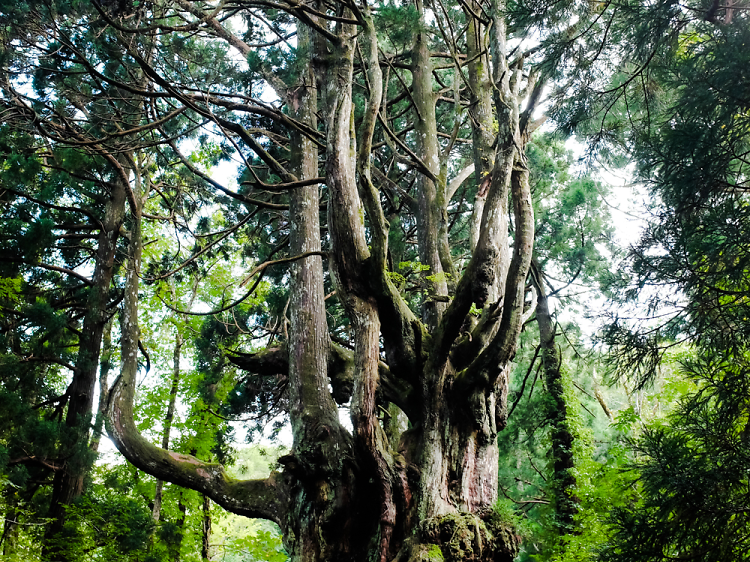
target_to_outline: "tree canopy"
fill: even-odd
[[[615,421],[574,329],[554,315],[576,299],[574,287],[602,287],[623,306],[640,298],[659,323],[612,322],[601,336],[617,370],[634,386],[630,398],[664,375],[665,357],[680,344],[690,351],[680,376],[694,384],[665,426],[642,429],[633,506],[617,502],[612,541],[602,555],[614,560],[742,559],[744,548],[746,303],[745,253],[748,121],[748,10],[742,3],[445,1],[370,3],[363,1],[33,0],[1,3],[0,284],[2,351],[0,462],[6,491],[3,548],[12,543],[22,511],[35,502],[46,519],[40,532],[43,560],[67,561],[104,547],[80,529],[110,508],[144,531],[141,536],[108,526],[109,547],[95,556],[180,558],[189,515],[200,521],[201,558],[210,557],[211,501],[230,512],[276,523],[292,560],[511,560],[520,553],[519,523],[505,511],[502,496],[517,505],[549,505],[547,558],[577,555],[568,548],[592,521],[582,491],[594,481],[582,458],[586,437],[577,406],[599,402],[601,420]],[[652,193],[653,217],[642,240],[630,250],[629,276],[612,274],[607,261],[615,254],[602,183],[574,167],[559,138],[537,132],[546,122],[589,141],[593,158],[619,164],[632,161]],[[253,436],[288,423],[293,440],[269,476],[234,472],[233,433],[241,422]],[[511,435],[527,434],[529,463],[545,482],[540,500],[520,499],[501,484],[503,467],[527,445],[502,440],[508,423]],[[103,426],[133,468],[91,481]],[[549,466],[542,472],[534,463],[534,434],[543,425]],[[142,498],[107,495],[130,478]]]

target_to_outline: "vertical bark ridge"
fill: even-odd
[[[202,511],[201,534],[202,538],[201,545],[201,559],[205,562],[210,560],[210,543],[212,527],[212,521],[210,511],[210,499],[204,495],[202,499]]]
[[[394,462],[385,433],[380,425],[377,413],[376,393],[379,383],[378,365],[380,325],[374,304],[359,300],[353,320],[355,325],[355,354],[356,360],[354,386],[351,407],[351,415],[357,446],[374,470],[373,476],[376,483],[378,498],[380,505],[379,523],[380,527],[379,539],[379,561],[384,562],[389,558],[390,542],[396,522],[396,503],[394,499],[394,485],[395,477]]]
[[[111,333],[114,317],[113,315],[107,322],[104,329],[102,339],[101,357],[99,368],[99,398],[95,423],[92,437],[90,445],[91,450],[96,453],[98,450],[101,439],[106,413],[107,396],[109,389],[108,379],[112,364],[111,364],[113,352],[111,337]]]
[[[415,125],[416,153],[432,173],[434,177],[441,178],[440,151],[435,110],[437,96],[433,89],[432,76],[433,64],[430,54],[427,34],[423,31],[418,31],[412,51],[412,88],[416,114]],[[423,273],[424,278],[431,278],[427,282],[431,292],[446,296],[448,289],[440,253],[441,242],[439,238],[444,203],[445,182],[443,177],[442,185],[422,173],[417,180],[417,234],[420,262],[430,268]],[[428,300],[423,307],[423,320],[430,329],[435,329],[446,307],[444,302]],[[421,0],[417,0],[417,7],[423,25],[425,16]]]
[[[477,187],[472,215],[470,231],[470,250],[474,250],[478,244],[481,221],[494,161],[494,135],[492,129],[493,115],[491,85],[489,70],[489,58],[484,54],[488,48],[486,28],[474,14],[479,12],[479,4],[472,0],[464,11],[469,25],[466,32],[467,44],[468,71],[470,103],[468,111],[472,124],[472,133],[475,182]]]
[[[289,356],[290,396],[292,427],[296,448],[311,440],[318,439],[325,430],[335,434],[335,441],[339,441],[341,430],[335,404],[328,390],[327,364],[330,344],[325,314],[322,257],[310,256],[293,264],[290,309]],[[319,186],[313,185],[292,190],[290,194],[290,253],[294,255],[321,250],[319,212]],[[315,112],[317,105],[316,79],[312,67],[313,43],[309,27],[298,25],[298,43],[300,51],[308,53],[307,70],[303,73],[295,87],[288,94],[293,117],[314,128],[316,124]],[[295,175],[302,180],[318,177],[318,153],[315,145],[305,136],[294,130],[291,135],[292,164]]]

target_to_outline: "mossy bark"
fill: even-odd
[[[546,386],[550,401],[547,416],[551,432],[551,441],[550,454],[553,460],[553,472],[550,484],[557,525],[562,536],[574,531],[574,519],[578,511],[578,499],[576,495],[576,479],[573,471],[575,464],[573,450],[574,436],[569,425],[568,410],[561,370],[561,353],[556,342],[556,324],[550,312],[548,298],[544,287],[543,272],[535,266],[534,283],[537,294],[536,314],[540,335],[541,357]]]
[[[472,513],[459,512],[423,520],[420,524],[414,539],[405,546],[401,559],[407,562],[512,562],[519,552],[520,540],[512,526],[500,519],[497,514],[489,510],[480,515]]]

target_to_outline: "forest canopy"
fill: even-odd
[[[750,8],[744,0],[626,2],[473,0],[368,2],[364,0],[32,0],[0,2],[0,472],[3,558],[52,562],[87,560],[501,561],[520,560],[747,560],[750,458],[747,248],[750,135]],[[612,207],[625,198],[601,181],[616,167],[647,195],[641,221],[615,227]],[[631,247],[618,247],[616,228],[642,229]],[[104,456],[106,435],[120,451]]]

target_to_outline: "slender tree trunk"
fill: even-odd
[[[161,446],[164,450],[169,448],[170,436],[171,428],[173,423],[177,397],[181,375],[181,350],[184,343],[184,338],[181,331],[180,322],[180,316],[176,315],[174,319],[175,329],[175,341],[173,351],[173,364],[171,384],[168,405],[164,420]],[[155,523],[160,522],[160,517],[162,505],[162,497],[164,481],[161,479],[157,479],[154,499],[152,511],[152,517]],[[191,295],[186,308],[189,310],[192,306],[197,294],[198,284],[198,279],[196,278],[193,284]],[[172,295],[172,301],[177,302],[174,280],[170,280],[170,287]]]
[[[602,393],[597,374],[595,367],[592,374],[594,386],[594,393],[596,398],[600,405],[610,422],[614,422],[614,416],[607,403]]]
[[[18,508],[18,499],[16,494],[11,495],[6,493],[9,496],[6,502],[7,509],[4,513],[4,520],[2,537],[0,537],[0,544],[2,544],[2,553],[4,558],[9,558],[13,553],[16,547],[19,529],[18,520],[20,516],[20,511]]]
[[[50,542],[63,528],[65,521],[65,508],[82,494],[84,479],[90,468],[92,459],[88,445],[89,431],[102,337],[110,315],[106,309],[109,299],[109,292],[115,267],[116,244],[124,217],[126,194],[122,178],[114,182],[105,213],[99,238],[93,282],[87,302],[87,312],[84,320],[79,343],[79,350],[72,382],[68,389],[69,397],[65,422],[71,438],[64,450],[74,452],[64,463],[62,470],[57,471],[54,478],[51,503],[48,516],[52,521],[45,536],[43,558],[50,560],[66,560],[64,555],[51,549]]]
[[[556,324],[550,312],[548,299],[544,288],[543,273],[535,267],[534,283],[537,294],[536,316],[540,334],[541,357],[547,391],[551,399],[547,418],[551,429],[551,455],[553,459],[553,473],[551,485],[555,512],[561,535],[571,533],[574,528],[574,518],[578,511],[578,499],[575,494],[576,488],[576,481],[573,471],[575,465],[573,451],[574,436],[569,426],[568,411],[561,371],[561,354],[555,340],[556,332]]]
[[[178,328],[176,328],[175,341],[173,352],[173,369],[167,411],[165,415],[161,446],[165,449],[169,449],[170,434],[175,412],[177,394],[181,376],[180,362],[181,356],[181,350],[183,343],[183,337]],[[157,478],[152,514],[153,519],[155,523],[159,523],[162,504],[162,494],[164,481]]]
[[[99,371],[99,398],[93,435],[91,440],[90,447],[93,452],[97,453],[101,439],[106,411],[107,400],[109,388],[108,381],[108,377],[111,366],[113,350],[111,339],[111,334],[114,317],[112,317],[105,326],[103,336],[101,357]]]
[[[176,521],[176,525],[178,532],[176,533],[177,539],[174,545],[172,545],[173,562],[180,562],[181,554],[181,547],[184,535],[184,530],[187,514],[187,507],[183,500],[184,491],[181,490],[179,495],[178,504],[178,510],[180,513],[180,518]]]
[[[210,546],[212,523],[210,511],[210,500],[207,496],[203,496],[202,507],[202,514],[201,534],[202,538],[201,547],[201,557],[203,561],[210,561]]]

